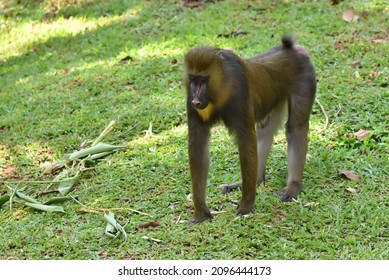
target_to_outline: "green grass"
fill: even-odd
[[[47,186],[10,181],[49,180],[53,177],[41,175],[44,165],[62,158],[64,154],[74,151],[85,140],[93,140],[111,120],[118,120],[117,126],[105,141],[117,145],[125,144],[128,148],[109,157],[83,176],[72,193],[84,206],[72,201],[63,204],[66,214],[39,212],[15,201],[11,211],[7,203],[0,210],[0,259],[389,259],[388,131],[389,127],[388,56],[389,51],[387,27],[388,11],[383,1],[346,1],[333,7],[329,1],[216,1],[193,10],[178,5],[178,1],[72,0],[10,1],[0,3],[0,176],[0,195],[10,194],[9,187],[18,188],[41,201],[47,200],[51,195],[38,196]],[[218,184],[238,179],[240,174],[236,147],[222,126],[215,127],[211,143],[212,162],[208,190],[208,201],[212,211],[224,211],[211,220],[193,228],[177,221],[190,219],[194,207],[187,199],[190,189],[186,141],[185,91],[183,85],[183,54],[195,44],[208,44],[232,48],[242,56],[249,57],[278,44],[282,35],[291,32],[297,35],[299,43],[307,48],[316,67],[318,83],[318,98],[329,116],[329,126],[324,129],[324,114],[316,103],[312,112],[309,153],[304,179],[305,189],[297,201],[283,205],[273,192],[284,186],[287,174],[286,167],[285,138],[281,132],[277,138],[268,162],[267,185],[258,187],[255,212],[244,219],[233,215],[240,191],[223,196],[219,193]],[[103,216],[104,208],[111,209],[128,233],[128,240],[112,239],[104,234],[106,223]],[[368,18],[348,23],[341,19],[343,11],[350,6],[368,13]],[[350,170],[362,177],[357,181],[351,181],[339,175],[339,170]],[[372,137],[361,141],[353,136],[360,129],[373,131]],[[144,221],[159,221],[160,227],[139,230],[138,225]],[[249,35],[230,38],[217,36],[240,30],[247,31]],[[132,212],[128,208],[148,213],[152,218]],[[132,58],[127,64],[119,64],[120,60],[128,56]],[[353,61],[361,61],[361,68],[352,67]],[[151,122],[153,135],[145,136]],[[159,244],[142,236],[163,240]],[[346,188],[356,188],[357,194],[349,193]],[[92,209],[102,209],[96,212],[85,211]]]

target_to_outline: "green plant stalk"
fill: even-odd
[[[114,152],[119,149],[124,148],[126,147],[124,146],[116,146],[99,142],[94,146],[78,151],[76,151],[69,155],[69,160],[74,160],[79,159],[90,156],[95,154],[99,154],[111,151],[112,152]]]
[[[95,146],[96,145],[100,142],[111,132],[113,128],[116,124],[116,121],[112,120],[103,131],[95,140],[91,145],[91,146]]]

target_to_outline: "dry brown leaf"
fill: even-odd
[[[359,61],[353,61],[352,64],[353,67],[361,67],[361,62]]]
[[[353,7],[348,7],[343,13],[342,18],[347,22],[356,21],[361,18],[366,19],[368,19],[367,13],[365,12],[359,12],[355,11]]]
[[[344,42],[338,41],[336,41],[333,46],[334,46],[335,49],[340,49],[344,47]]]
[[[369,77],[373,79],[377,78],[380,74],[380,72],[376,70],[372,71],[369,75]]]
[[[361,177],[361,176],[356,174],[351,171],[346,170],[342,170],[338,172],[340,173],[339,174],[343,175],[349,179],[355,181],[355,180],[359,180]]]
[[[153,227],[155,227],[153,228],[157,227],[161,225],[157,222],[153,221],[149,221],[147,222],[141,222],[138,227],[138,229]]]
[[[353,20],[354,12],[354,8],[352,7],[347,8],[343,13],[342,18],[342,19],[346,21],[347,22],[351,22]]]
[[[352,134],[357,137],[358,140],[363,140],[370,136],[371,135],[371,131],[361,129],[357,132]]]

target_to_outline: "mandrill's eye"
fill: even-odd
[[[207,75],[198,75],[188,74],[189,79],[191,82],[200,83],[207,83],[209,79],[209,76]]]

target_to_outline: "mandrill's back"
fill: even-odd
[[[287,36],[282,38],[282,44],[252,58],[245,60],[246,64],[246,69],[250,80],[256,82],[250,84],[250,94],[253,101],[256,118],[261,119],[265,117],[277,103],[284,102],[294,94],[298,94],[299,87],[308,87],[312,97],[314,99],[316,88],[316,81],[314,68],[304,47],[295,44],[291,37]],[[271,93],[265,95],[264,96],[263,92]]]

